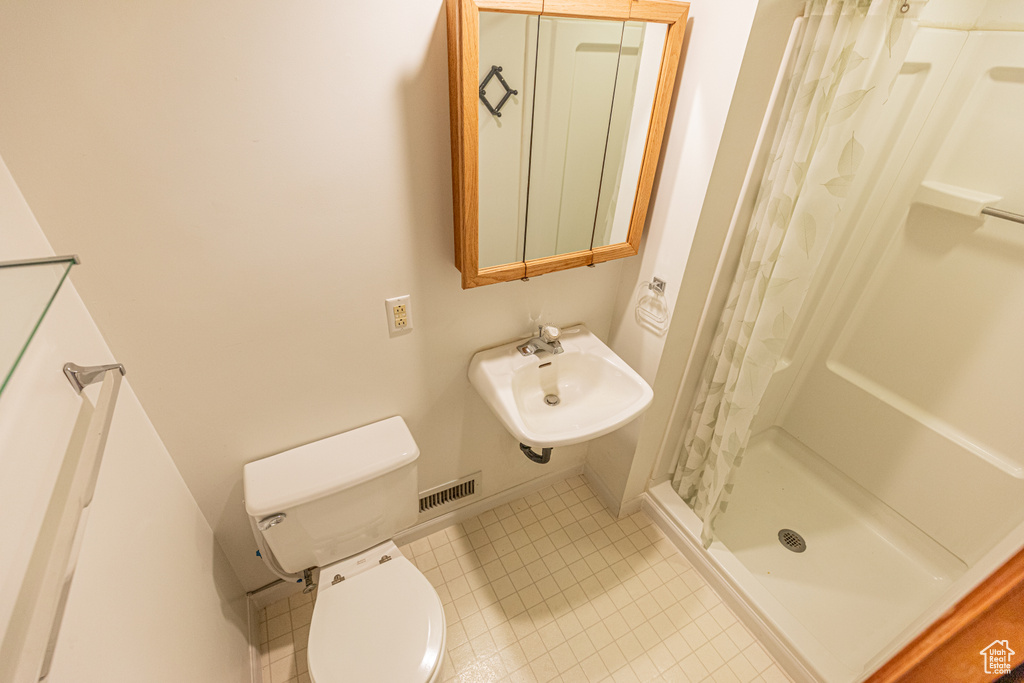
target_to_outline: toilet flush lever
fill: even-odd
[[[279,513],[264,518],[257,522],[257,528],[261,531],[265,531],[279,524],[284,521],[286,517],[286,513]]]

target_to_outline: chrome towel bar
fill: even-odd
[[[34,545],[28,566],[32,576],[25,579],[14,603],[12,622],[20,625],[19,639],[0,642],[0,656],[4,661],[3,681],[41,681],[47,678],[71,587],[97,484],[123,374],[119,365],[114,365],[89,379],[101,383],[86,426],[76,425],[72,442],[79,445],[79,455],[67,454],[60,470],[62,484],[54,489]],[[81,368],[90,372],[96,368]]]
[[[126,373],[124,366],[121,363],[96,366],[90,366],[84,367],[68,361],[63,367],[64,374],[75,389],[77,393],[81,393],[85,387],[96,382],[102,381],[106,372],[110,370],[118,370],[122,378]]]

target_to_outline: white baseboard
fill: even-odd
[[[270,683],[263,681],[261,661],[259,647],[259,624],[258,613],[260,608],[255,605],[251,594],[246,596],[248,619],[248,642],[250,665],[251,683]]]
[[[271,604],[287,597],[301,593],[304,586],[302,582],[295,582],[282,579],[247,594],[253,609],[257,611],[266,607]]]
[[[460,523],[508,502],[518,499],[565,479],[583,473],[584,465],[577,465],[572,467],[546,474],[519,485],[463,506],[454,510],[416,525],[397,534],[393,540],[397,545],[402,546],[455,524]]]
[[[623,502],[620,508],[620,517],[625,517],[633,514],[642,509],[643,499],[643,494],[628,501]]]
[[[701,576],[708,583],[786,672],[796,683],[819,683],[819,679],[813,675],[789,647],[750,605],[742,594],[726,577],[708,556],[701,545],[699,540],[675,523],[646,491],[640,497],[642,508]]]

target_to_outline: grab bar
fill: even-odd
[[[984,207],[980,213],[983,214],[988,215],[1020,224],[1024,224],[1024,215],[1019,214],[998,209],[991,207]]]

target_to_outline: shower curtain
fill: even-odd
[[[887,114],[884,108],[909,46],[914,25],[902,0],[809,0],[804,12],[805,22],[793,65],[780,121],[743,246],[739,266],[702,375],[671,483],[703,521],[702,544],[710,546],[716,517],[726,509],[734,477],[751,434],[751,424],[789,338],[829,239],[852,208],[845,200],[866,159],[882,152],[878,121]]]

